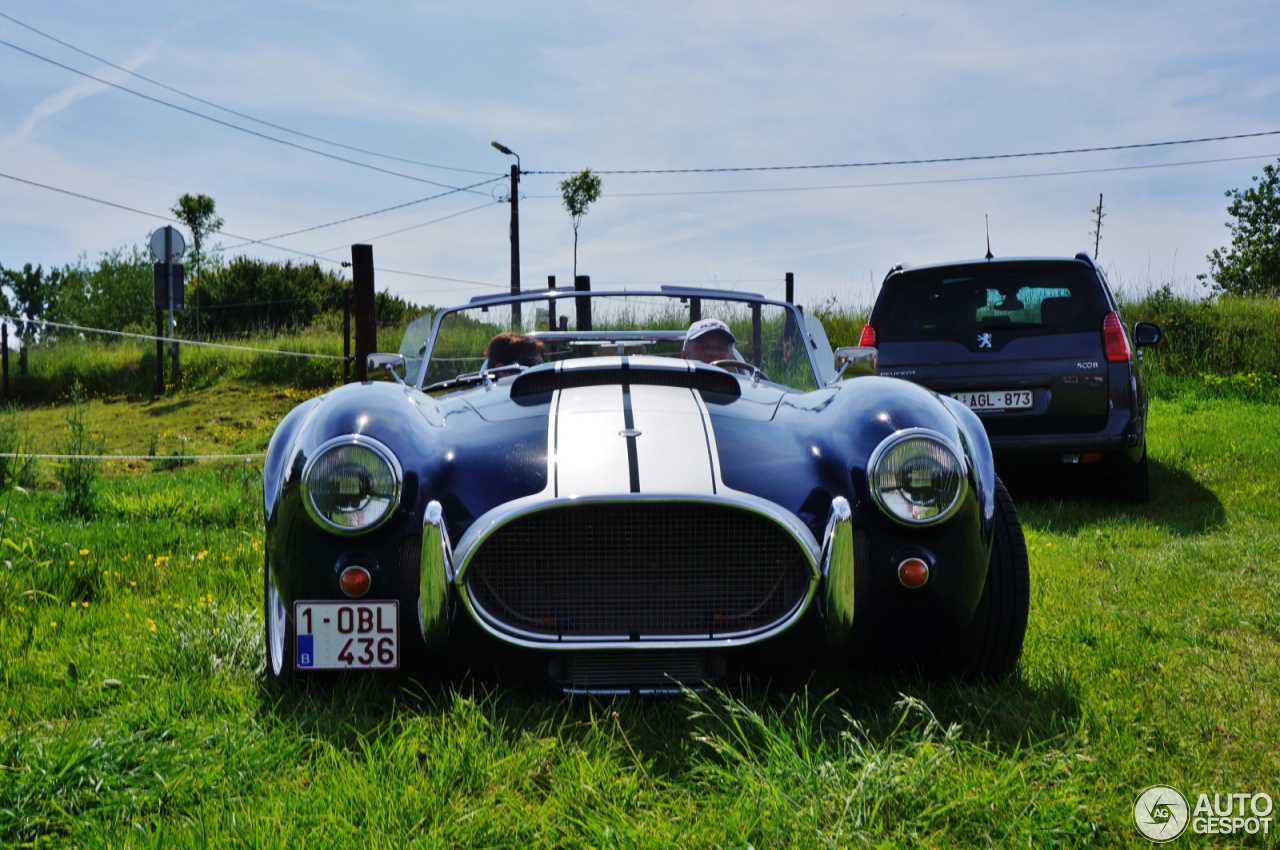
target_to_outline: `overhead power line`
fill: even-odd
[[[593,170],[597,174],[627,175],[753,172],[864,168],[886,166],[932,164],[998,160],[1066,155],[1072,154],[1144,149],[1273,136],[1280,135],[1280,130],[1201,138],[1030,152],[916,159],[871,161],[827,164],[775,166],[667,169]],[[529,171],[523,173],[534,175],[571,175],[579,172],[574,171]]]
[[[143,210],[4,173],[0,171],[0,177],[24,184],[98,204],[161,220],[181,224],[185,223],[171,216]],[[257,244],[287,253],[334,265],[341,265],[341,261],[315,254],[232,233],[225,230],[219,230],[213,232],[230,238],[242,240],[244,244]],[[507,284],[501,284],[440,276],[376,266],[375,271],[434,280],[448,281],[502,289],[506,288]],[[486,204],[474,209],[484,208],[492,204]]]
[[[285,127],[232,109],[181,90],[112,62],[36,28],[0,11],[0,17],[73,51],[163,89],[202,104],[252,122],[314,141],[355,152],[390,160],[432,168],[463,173],[490,175],[495,172],[490,172],[440,165],[382,153],[345,144]]]
[[[427,221],[374,236],[360,239],[358,242],[369,243],[450,219],[506,202],[495,200],[484,204]],[[330,248],[323,249],[317,253],[326,253],[346,247],[344,244]]]
[[[353,165],[377,172],[443,188],[461,191],[474,191],[457,187],[333,154],[253,130],[135,90],[80,70],[0,39],[1,45],[86,78],[146,100],[246,134],[329,159]]]
[[[505,175],[457,189],[412,201],[330,222],[267,237],[263,240],[254,240],[242,244],[260,243],[310,232],[412,206],[501,180],[508,179]],[[477,209],[489,206],[500,201],[491,201],[473,209]],[[435,221],[440,221],[463,213],[455,213]],[[241,245],[232,245],[227,250],[241,247]],[[419,227],[432,222],[413,226]]]
[[[711,190],[697,190],[649,192],[615,192],[610,194],[610,198],[773,193],[818,191],[848,189],[882,188],[1024,179],[1104,173],[1177,167],[1280,157],[1277,153],[1150,164],[1014,174],[867,183],[788,187],[775,187]],[[553,199],[560,195],[529,195],[529,199]]]

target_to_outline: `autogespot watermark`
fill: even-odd
[[[1269,835],[1273,820],[1273,801],[1270,795],[1259,792],[1198,794],[1193,808],[1182,793],[1169,785],[1155,785],[1142,790],[1135,803],[1133,813],[1134,822],[1141,835],[1159,844],[1177,839],[1189,826],[1193,833],[1200,835]]]

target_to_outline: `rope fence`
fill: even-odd
[[[207,454],[197,455],[187,454],[163,455],[100,455],[84,454],[0,453],[0,458],[25,460],[30,459],[55,460],[118,460],[164,462],[183,462],[201,460],[236,459],[252,460],[264,458],[266,453],[248,454]]]
[[[40,319],[26,319],[0,314],[0,321],[8,321],[18,324],[24,323],[114,336],[194,346],[286,356],[354,362],[355,357],[315,353],[287,351],[275,349],[266,349],[212,342],[181,339],[129,332],[92,328]]]

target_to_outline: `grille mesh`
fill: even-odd
[[[810,580],[810,566],[798,544],[781,527],[763,516],[722,504],[652,503],[570,505],[524,516],[506,525],[481,544],[464,578],[472,599],[490,618],[521,631],[556,638],[604,637],[624,640],[645,637],[705,637],[761,629],[785,619],[804,599]]]

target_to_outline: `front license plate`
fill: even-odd
[[[300,669],[322,670],[335,669],[397,669],[399,665],[398,642],[398,601],[348,602],[295,602],[296,642],[296,666]]]
[[[1033,404],[1033,392],[1029,390],[997,390],[978,392],[962,392],[950,393],[951,397],[965,404],[974,411],[995,411],[1032,408]]]

